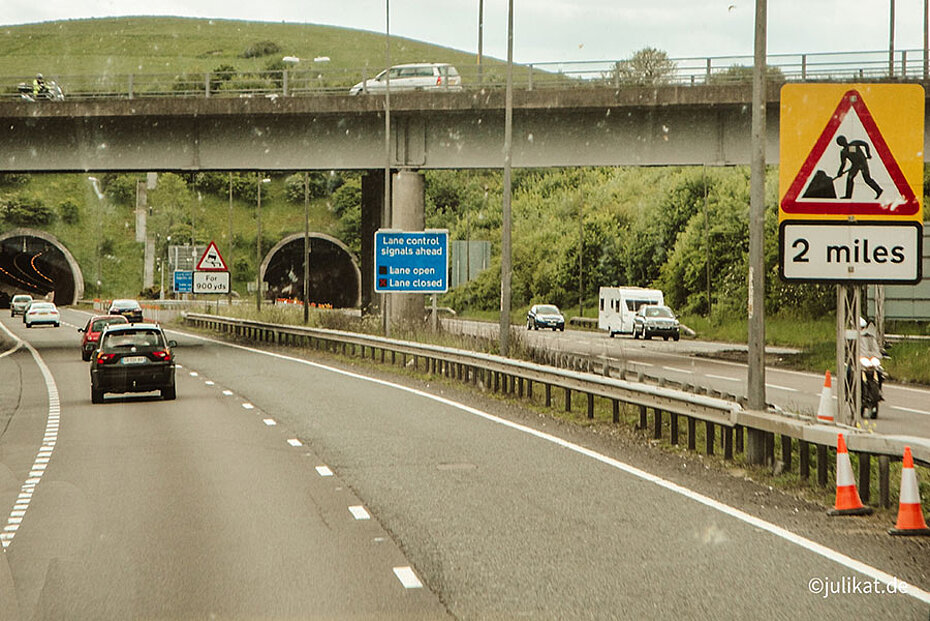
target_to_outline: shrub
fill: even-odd
[[[298,204],[302,204],[304,200],[304,175],[301,173],[296,173],[285,179],[285,197],[288,202]],[[326,174],[318,172],[309,172],[309,195],[310,199],[321,198],[326,196],[330,193],[327,176]]]
[[[240,55],[241,58],[256,58],[273,54],[278,54],[282,51],[279,45],[272,41],[259,41],[246,48]]]
[[[77,224],[80,219],[80,212],[78,207],[74,202],[68,199],[59,204],[58,209],[58,215],[65,224],[72,225]]]
[[[55,212],[37,197],[15,196],[6,201],[0,208],[0,215],[7,223],[19,226],[41,226],[50,224],[55,218]]]

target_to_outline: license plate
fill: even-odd
[[[121,364],[125,365],[144,364],[148,361],[147,357],[143,356],[129,356],[121,359]]]

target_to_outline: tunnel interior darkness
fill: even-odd
[[[11,236],[0,240],[0,300],[5,301],[14,295],[23,293],[38,297],[43,297],[50,293],[54,294],[52,299],[58,304],[73,304],[75,297],[75,278],[70,265],[62,250],[51,241],[38,237],[24,234]]]
[[[309,301],[318,305],[329,304],[336,308],[350,308],[358,306],[360,293],[360,274],[351,254],[347,249],[329,239],[314,234],[309,239],[310,249]],[[304,244],[302,235],[298,235],[289,240],[285,240],[270,256],[262,278],[268,284],[267,297],[301,299],[304,266],[302,258]]]

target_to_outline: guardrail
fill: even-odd
[[[470,351],[334,330],[265,323],[197,313],[185,313],[181,316],[187,324],[243,339],[271,343],[281,346],[303,346],[338,354],[351,355],[444,376],[519,398],[532,398],[535,385],[542,387],[546,407],[553,406],[553,388],[563,392],[565,411],[571,411],[573,394],[585,397],[587,418],[594,419],[596,397],[610,402],[613,422],[619,423],[621,403],[639,407],[639,429],[649,429],[649,413],[651,409],[653,438],[660,439],[667,433],[671,444],[680,445],[682,418],[685,423],[688,449],[697,451],[698,423],[704,424],[704,451],[712,456],[719,436],[724,458],[729,460],[743,450],[745,428],[764,432],[766,463],[776,468],[776,436],[780,436],[781,470],[792,470],[795,452],[798,456],[798,471],[802,480],[810,480],[811,449],[814,448],[818,484],[825,487],[828,482],[828,470],[837,460],[827,449],[836,449],[838,432],[844,432],[849,451],[858,455],[858,486],[863,502],[869,503],[872,478],[871,457],[878,457],[879,504],[886,509],[890,504],[889,465],[891,460],[900,460],[905,446],[910,446],[915,460],[930,466],[930,440],[913,437],[873,434],[846,427],[822,424],[810,419],[769,412],[747,410],[737,401],[627,380],[625,369],[613,370],[609,363],[586,358],[581,364],[587,373]]]
[[[219,70],[221,71],[83,75],[46,75],[63,88],[66,99],[170,97],[268,97],[347,95],[351,85],[374,77],[381,69],[376,67],[348,68],[310,62],[298,64],[291,68],[259,71]],[[751,55],[660,59],[652,61],[651,78],[644,80],[642,70],[632,60],[599,60],[527,63],[514,65],[514,89],[567,88],[597,85],[618,88],[625,86],[690,86],[750,82],[753,63]],[[899,50],[889,63],[888,51],[864,51],[800,54],[775,54],[767,56],[768,78],[775,82],[910,80],[930,80],[930,67],[924,67],[922,49]],[[506,66],[499,61],[478,66],[470,64],[458,67],[464,90],[504,88]],[[32,85],[33,75],[0,77],[1,98],[19,98],[15,85],[22,82]]]

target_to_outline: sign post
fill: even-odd
[[[781,90],[779,245],[779,272],[783,280],[837,284],[837,331],[838,421],[852,425],[861,414],[861,372],[859,357],[861,285],[919,282],[922,276],[922,214],[925,93],[922,86],[911,84],[787,84]]]

